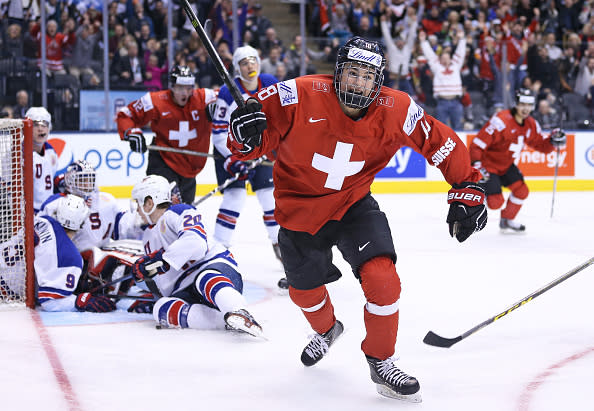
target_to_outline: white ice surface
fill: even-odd
[[[487,229],[461,244],[449,237],[445,221],[447,210],[444,194],[375,195],[389,219],[398,255],[397,269],[402,281],[401,316],[397,347],[400,368],[420,379],[423,403],[411,404],[378,396],[359,345],[364,336],[362,317],[364,300],[361,289],[338,253],[334,258],[344,277],[329,286],[337,317],[346,325],[345,334],[318,365],[305,369],[298,359],[311,331],[299,310],[284,296],[276,295],[276,282],[283,275],[266,235],[256,197],[250,196],[239,222],[233,251],[243,270],[250,310],[263,326],[268,342],[222,331],[156,330],[150,316],[124,313],[41,315],[44,326],[36,326],[28,310],[0,311],[0,350],[3,354],[0,367],[0,408],[4,410],[313,410],[366,410],[505,411],[594,410],[594,348],[594,265],[448,349],[430,347],[421,342],[429,329],[445,337],[456,337],[594,256],[594,192],[558,192],[554,218],[550,219],[551,193],[532,193],[517,218],[528,226],[526,235],[501,235],[498,228],[499,212],[490,211]],[[211,229],[220,200],[218,196],[203,203],[202,208]],[[38,337],[45,331],[49,339]]]

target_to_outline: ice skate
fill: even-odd
[[[420,389],[420,385],[416,378],[408,375],[395,366],[391,358],[385,360],[381,360],[365,355],[370,369],[371,379],[376,385],[377,392],[382,395],[391,398],[403,400],[411,402],[421,402]]]
[[[302,353],[301,358],[302,363],[306,366],[312,366],[321,360],[325,355],[330,347],[334,342],[343,332],[344,328],[342,323],[337,320],[332,328],[324,334],[315,334],[309,343],[307,344]]]
[[[279,290],[280,293],[285,294],[288,292],[289,285],[288,281],[286,277],[282,277],[277,283]]]
[[[226,313],[224,317],[227,329],[246,333],[256,337],[264,338],[264,336],[262,328],[259,324],[247,310],[243,309],[238,310]]]
[[[519,223],[512,219],[501,218],[500,221],[500,225],[499,223],[500,229],[504,232],[515,232],[520,233],[525,231],[526,227],[522,224]]]

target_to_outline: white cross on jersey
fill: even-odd
[[[513,153],[512,156],[516,165],[519,163],[520,159],[521,152],[524,146],[524,136],[520,135],[522,136],[518,136],[518,140],[517,143],[511,143],[509,146],[509,150]]]
[[[351,162],[350,159],[353,148],[353,144],[337,142],[333,158],[327,157],[315,152],[312,161],[312,166],[318,170],[328,174],[324,187],[336,190],[341,190],[345,177],[353,175],[359,172],[364,167],[364,161],[357,161]]]
[[[189,130],[189,121],[179,121],[179,131],[175,130],[170,130],[169,135],[170,140],[179,140],[179,147],[184,147],[188,145],[188,141],[192,139],[196,138],[197,134],[195,129]]]

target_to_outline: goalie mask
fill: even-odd
[[[84,200],[84,199],[75,195],[69,194],[58,199],[58,206],[56,212],[56,219],[61,226],[72,231],[77,231],[82,228],[83,225],[89,214],[89,209]]]
[[[260,73],[260,59],[258,51],[254,48],[250,46],[244,46],[236,49],[233,55],[233,59],[232,61],[235,72],[235,75],[240,77],[244,81],[248,82],[252,80],[257,77]],[[254,67],[250,67],[250,69],[245,69],[245,76],[241,69],[241,63],[245,64],[245,62],[252,62]]]
[[[68,192],[86,199],[92,195],[97,190],[96,183],[96,171],[87,161],[79,160],[69,165],[67,169],[64,178],[65,187]]]
[[[148,175],[141,181],[135,185],[132,191],[132,198],[136,201],[141,213],[142,213],[150,224],[154,224],[149,216],[154,212],[158,205],[166,203],[171,203],[171,186],[167,179],[158,175]],[[145,211],[143,206],[147,197],[149,197],[153,200],[153,206],[150,211]]]
[[[383,82],[383,72],[386,62],[383,51],[378,42],[364,39],[357,36],[350,39],[339,49],[334,74],[334,86],[336,94],[340,102],[350,108],[363,109],[369,106],[378,96]]]

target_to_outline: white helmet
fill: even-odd
[[[244,46],[237,48],[233,55],[232,63],[237,76],[239,76],[242,80],[247,81],[251,81],[253,77],[257,77],[260,73],[260,59],[258,51],[254,48],[250,46]],[[252,76],[252,78],[246,78],[242,77],[239,64],[244,58],[255,58],[258,65],[256,72],[256,74]]]
[[[52,125],[51,120],[51,116],[49,112],[43,107],[30,107],[25,114],[25,117],[32,120],[34,122],[44,122],[48,127],[51,130]]]
[[[72,194],[85,198],[89,196],[97,190],[96,183],[96,171],[91,165],[91,164],[84,160],[78,160],[68,166],[64,178],[64,183],[67,191]]]
[[[89,209],[84,200],[84,199],[75,195],[69,194],[58,199],[58,205],[56,213],[56,219],[64,228],[75,231],[80,230],[89,214]]]
[[[171,189],[170,184],[166,178],[158,175],[149,175],[145,177],[133,187],[132,193],[132,197],[138,204],[142,213],[143,213],[149,222],[151,222],[149,215],[152,214],[158,205],[171,202]],[[145,212],[143,208],[144,203],[147,197],[151,197],[153,201],[153,207],[149,212]]]

